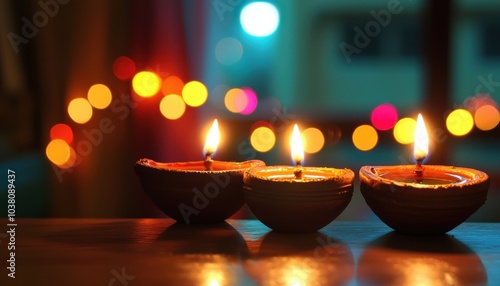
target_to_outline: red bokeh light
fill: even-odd
[[[50,138],[51,140],[60,139],[64,140],[66,143],[71,144],[73,140],[73,132],[71,128],[71,127],[66,124],[61,123],[53,126],[50,130]]]
[[[182,95],[182,91],[184,86],[184,82],[178,77],[174,75],[170,76],[169,76],[163,80],[162,86],[161,88],[163,95],[167,95],[172,94]]]
[[[136,70],[136,65],[134,61],[128,57],[124,56],[120,56],[114,61],[113,66],[113,72],[116,77],[121,80],[128,80],[132,78],[135,74]]]
[[[398,120],[398,113],[396,108],[393,105],[385,103],[387,104],[382,104],[376,107],[372,112],[371,117],[371,121],[374,127],[379,130],[383,131],[384,130],[388,130],[394,127],[394,126]]]

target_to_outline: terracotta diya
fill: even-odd
[[[412,234],[440,234],[448,232],[463,222],[484,204],[489,186],[489,176],[483,172],[469,168],[435,165],[423,165],[422,161],[427,157],[429,140],[422,116],[419,114],[416,127],[414,145],[414,156],[417,161],[416,165],[382,166],[365,166],[360,169],[360,189],[365,200],[375,214],[385,223],[396,231]]]
[[[140,159],[135,165],[135,172],[139,176],[143,189],[155,205],[168,216],[179,222],[188,224],[193,223],[213,223],[222,222],[240,209],[244,205],[243,188],[243,174],[245,170],[258,166],[265,166],[264,162],[257,160],[241,162],[214,161],[211,157],[216,150],[219,139],[219,133],[217,120],[215,120],[210,131],[204,148],[205,160],[201,161],[166,163],[156,162],[150,159]]]
[[[354,173],[348,169],[323,168],[315,167],[302,167],[302,161],[304,156],[301,136],[297,125],[294,126],[291,143],[292,149],[292,157],[297,167],[287,166],[267,166],[257,167],[247,170],[244,175],[244,193],[247,204],[256,217],[264,224],[277,232],[292,233],[302,233],[315,232],[330,223],[345,209],[352,198]]]

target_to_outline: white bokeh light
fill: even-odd
[[[275,32],[279,24],[279,13],[276,7],[270,3],[264,2],[254,2],[245,6],[242,10],[240,16],[240,21],[244,31],[249,34],[253,36],[259,37],[263,37],[268,36]]]

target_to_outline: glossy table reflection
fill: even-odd
[[[16,280],[6,277],[7,240],[0,235],[1,272],[0,285],[258,285],[497,285],[500,281],[500,223],[465,223],[446,235],[429,237],[399,235],[380,222],[349,222],[335,221],[317,233],[302,235],[288,235],[272,232],[257,220],[228,220],[226,224],[193,226],[180,225],[169,219],[19,219],[16,235]]]

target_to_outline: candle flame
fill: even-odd
[[[421,114],[418,114],[415,131],[414,140],[414,157],[417,161],[421,161],[425,159],[428,154],[429,139],[425,124],[423,118]]]
[[[299,165],[302,161],[304,157],[303,144],[301,136],[301,134],[297,125],[298,124],[295,124],[293,130],[290,143],[291,145],[291,155],[294,162]]]
[[[203,150],[203,154],[204,152],[205,156],[209,156],[213,154],[216,150],[219,143],[220,138],[220,134],[218,126],[218,122],[217,119],[215,119],[209,132],[206,138],[205,144]]]

